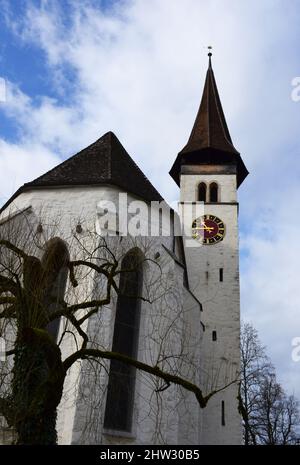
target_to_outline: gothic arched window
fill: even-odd
[[[206,184],[203,182],[201,182],[198,187],[198,201],[201,201],[206,202],[207,188]]]
[[[117,303],[112,347],[112,351],[120,353],[135,359],[137,357],[140,315],[140,301],[139,297],[142,291],[143,271],[142,267],[143,257],[139,249],[135,248],[128,252],[122,260],[120,280],[119,286],[120,292]],[[111,360],[104,423],[104,427],[110,429],[131,432],[132,423],[136,370],[135,368],[116,360]]]
[[[209,187],[209,201],[212,202],[218,202],[218,185],[215,183],[211,183]]]
[[[51,314],[59,309],[64,298],[68,274],[68,267],[69,255],[67,246],[63,240],[59,238],[52,238],[45,244],[45,251],[41,260],[45,276],[44,305],[50,318]],[[49,322],[46,328],[56,342],[57,339],[59,329],[60,318],[56,318],[55,320]]]

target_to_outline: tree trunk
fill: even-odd
[[[35,444],[48,445],[57,443],[56,423],[57,407],[61,399],[65,374],[62,363],[60,351],[58,347],[51,339],[46,330],[32,328],[26,328],[18,337],[16,347],[16,353],[14,361],[13,378],[13,397],[14,425],[17,435],[17,444]]]

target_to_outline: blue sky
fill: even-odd
[[[242,155],[250,174],[239,190],[240,209],[242,317],[253,322],[277,367],[281,381],[291,391],[295,390],[300,397],[300,365],[291,360],[291,339],[300,335],[300,307],[298,293],[298,270],[300,257],[297,220],[300,216],[300,140],[299,136],[300,102],[291,100],[292,79],[300,74],[300,0],[205,0],[180,0],[82,1],[1,1],[0,18],[0,76],[6,80],[6,102],[0,102],[0,198],[1,204],[23,183],[36,177],[95,140],[108,130],[114,131],[128,151],[160,192],[170,201],[178,199],[178,190],[168,173],[176,155],[186,142],[198,108],[207,66],[206,45],[214,45],[213,66],[229,128],[235,145]]]

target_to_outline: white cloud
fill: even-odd
[[[242,299],[246,317],[257,327],[264,342],[268,347],[268,351],[279,370],[279,374],[283,384],[291,390],[295,390],[299,397],[300,375],[300,364],[292,361],[292,339],[300,335],[299,267],[300,259],[300,250],[298,246],[298,236],[300,212],[299,200],[300,196],[300,187],[291,189],[287,194],[283,193],[282,201],[278,203],[274,201],[273,207],[268,214],[262,215],[255,220],[250,233],[242,237],[242,248],[249,253],[249,257],[243,262]]]
[[[72,11],[65,25],[63,8],[60,2],[42,2],[41,9],[28,4],[27,13],[22,21],[8,20],[21,42],[43,49],[49,70],[47,77],[62,97],[62,101],[44,96],[30,98],[14,85],[9,83],[7,101],[1,108],[19,127],[20,140],[12,144],[0,140],[0,176],[1,196],[6,197],[23,182],[33,178],[58,162],[58,156],[66,157],[92,142],[108,130],[113,130],[156,187],[171,201],[178,195],[178,190],[167,174],[178,152],[186,142],[199,104],[207,63],[205,46],[214,45],[213,65],[227,120],[236,146],[241,152],[251,174],[241,189],[241,210],[248,258],[243,267],[242,282],[243,286],[242,299],[244,316],[252,319],[290,387],[296,387],[295,367],[289,359],[290,340],[300,332],[298,316],[297,227],[289,218],[299,215],[298,177],[300,165],[296,155],[300,148],[298,140],[300,105],[291,100],[291,79],[299,75],[298,54],[300,12],[294,2],[267,0],[263,2],[176,0],[134,0],[117,3],[111,12],[102,12],[92,6],[93,2],[72,2]]]
[[[0,139],[0,162],[1,184],[1,195],[0,200],[2,205],[24,182],[27,182],[44,173],[60,162],[59,158],[55,156],[43,146],[37,143],[33,144],[26,143],[24,144],[12,144]]]

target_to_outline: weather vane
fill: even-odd
[[[208,47],[207,45],[208,52],[209,50],[208,56],[211,57],[212,55],[212,51],[213,47],[209,45]]]

